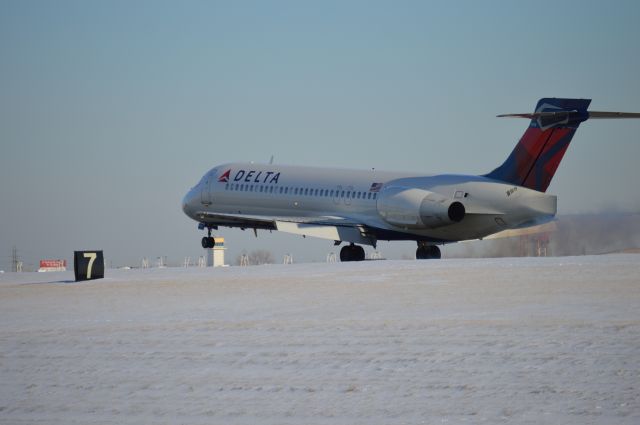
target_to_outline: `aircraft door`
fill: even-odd
[[[211,183],[213,178],[212,174],[208,174],[203,183],[201,189],[201,203],[205,205],[210,205],[211,203]]]

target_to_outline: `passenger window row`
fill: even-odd
[[[252,192],[289,195],[300,196],[327,197],[334,197],[350,199],[377,199],[377,193],[373,192],[342,190],[290,187],[280,187],[249,184],[233,183],[226,183],[225,188],[226,191],[233,191]]]

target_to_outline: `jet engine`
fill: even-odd
[[[460,222],[465,217],[466,211],[464,205],[460,202],[423,189],[397,186],[389,186],[382,189],[377,201],[377,210],[381,217],[387,222],[393,225],[405,228],[435,228]]]

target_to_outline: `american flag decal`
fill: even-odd
[[[383,183],[372,183],[372,184],[369,190],[371,192],[379,192],[383,185]]]

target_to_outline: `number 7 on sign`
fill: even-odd
[[[83,256],[84,258],[88,258],[90,259],[88,264],[87,273],[87,279],[91,279],[92,266],[97,256],[97,253],[84,253]]]

